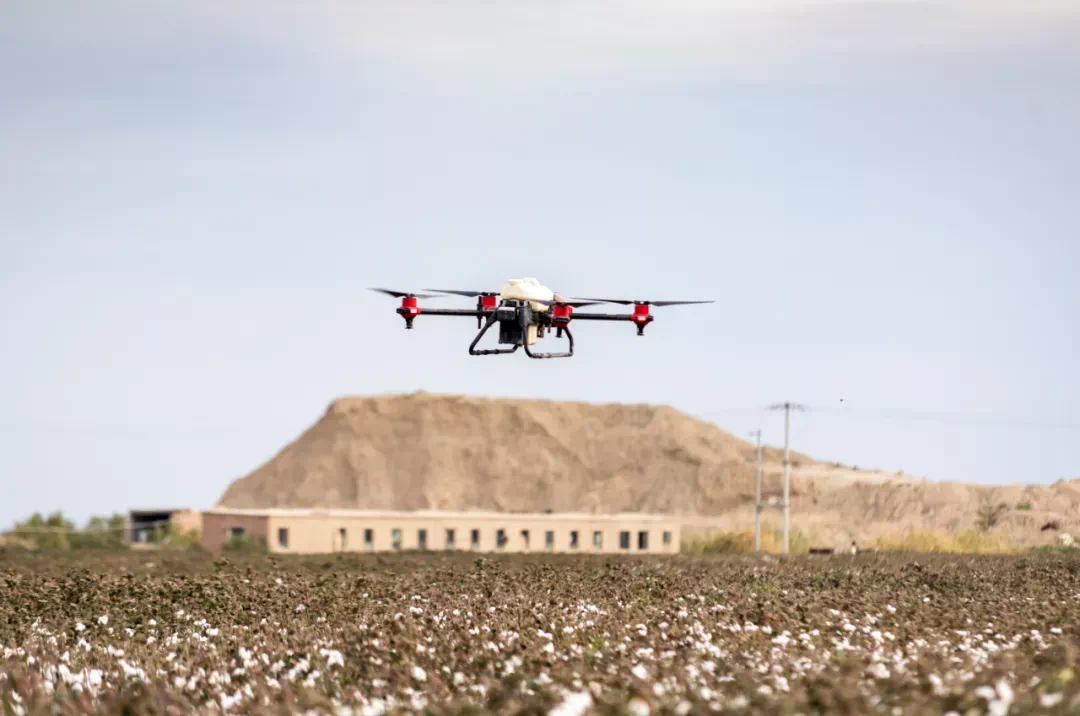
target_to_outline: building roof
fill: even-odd
[[[208,515],[262,516],[279,517],[314,517],[391,518],[414,519],[418,518],[457,519],[563,521],[609,521],[613,522],[636,521],[660,522],[677,520],[676,516],[650,513],[622,513],[612,514],[577,512],[526,513],[485,511],[457,511],[423,510],[407,511],[331,508],[231,508],[218,506],[206,511]]]
[[[162,507],[160,508],[133,508],[128,510],[129,515],[152,514],[171,514],[179,512],[185,512],[190,510],[190,508],[168,507]]]

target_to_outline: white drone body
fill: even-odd
[[[535,300],[548,301],[555,300],[555,293],[547,287],[540,284],[536,278],[529,277],[512,279],[499,291],[500,299],[507,300],[530,301],[530,308],[535,312],[548,312],[549,306],[543,303],[536,303]],[[531,325],[526,333],[526,340],[530,346],[537,342],[538,334],[537,326]]]

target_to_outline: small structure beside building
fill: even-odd
[[[365,510],[351,509],[243,509],[218,507],[202,513],[201,545],[209,551],[219,551],[229,538],[247,536],[264,543],[271,552],[303,554],[420,550],[495,552],[618,553],[677,553],[680,547],[680,524],[675,517],[650,514],[524,513]]]
[[[127,540],[132,544],[147,544],[155,541],[165,534],[191,533],[196,534],[201,533],[203,513],[184,508],[160,508],[158,509],[134,509],[129,511],[127,530]]]

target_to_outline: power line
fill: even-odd
[[[1037,419],[989,413],[978,414],[918,412],[898,409],[870,409],[866,410],[842,408],[830,406],[814,406],[808,409],[815,414],[838,417],[871,418],[911,422],[931,422],[961,425],[980,426],[1025,427],[1044,429],[1080,430],[1080,423],[1064,421]]]
[[[39,418],[8,418],[0,422],[0,431],[10,433],[42,433],[52,435],[70,434],[80,437],[143,441],[226,440],[242,439],[261,440],[282,439],[282,431],[252,430],[234,426],[185,426],[181,425],[129,426],[102,423],[55,420],[43,420]],[[866,409],[817,405],[800,405],[800,409],[819,416],[861,418],[911,422],[931,422],[957,425],[1019,427],[1038,429],[1080,430],[1080,423],[1063,420],[1014,416],[990,413],[948,413],[915,411],[900,409]],[[763,408],[759,406],[731,406],[713,407],[704,412],[711,416],[728,415],[751,415],[778,408],[774,405]],[[693,415],[699,411],[687,411]]]
[[[82,423],[28,419],[21,421],[8,420],[0,423],[0,430],[12,433],[41,433],[53,435],[65,434],[91,438],[161,441],[182,440],[230,440],[239,438],[250,439],[280,439],[281,435],[268,431],[253,431],[229,427],[189,426],[163,426],[136,427],[112,425],[99,423]]]
[[[4,535],[17,534],[51,534],[55,533],[72,534],[85,534],[89,535],[116,532],[125,532],[137,526],[138,528],[155,527],[171,524],[169,519],[149,522],[116,526],[107,526],[87,528],[73,528],[58,526],[29,526],[17,527],[0,532]]]

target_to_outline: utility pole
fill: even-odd
[[[784,512],[783,527],[783,554],[789,554],[790,550],[790,461],[789,457],[790,439],[790,411],[795,410],[805,410],[805,406],[789,402],[769,406],[769,410],[784,410],[785,414],[784,476],[784,485],[783,508]]]
[[[756,464],[755,469],[754,536],[754,553],[760,552],[760,521],[762,508],[761,499],[761,464],[762,458],[761,439],[762,431],[759,429],[749,434],[756,437]]]

